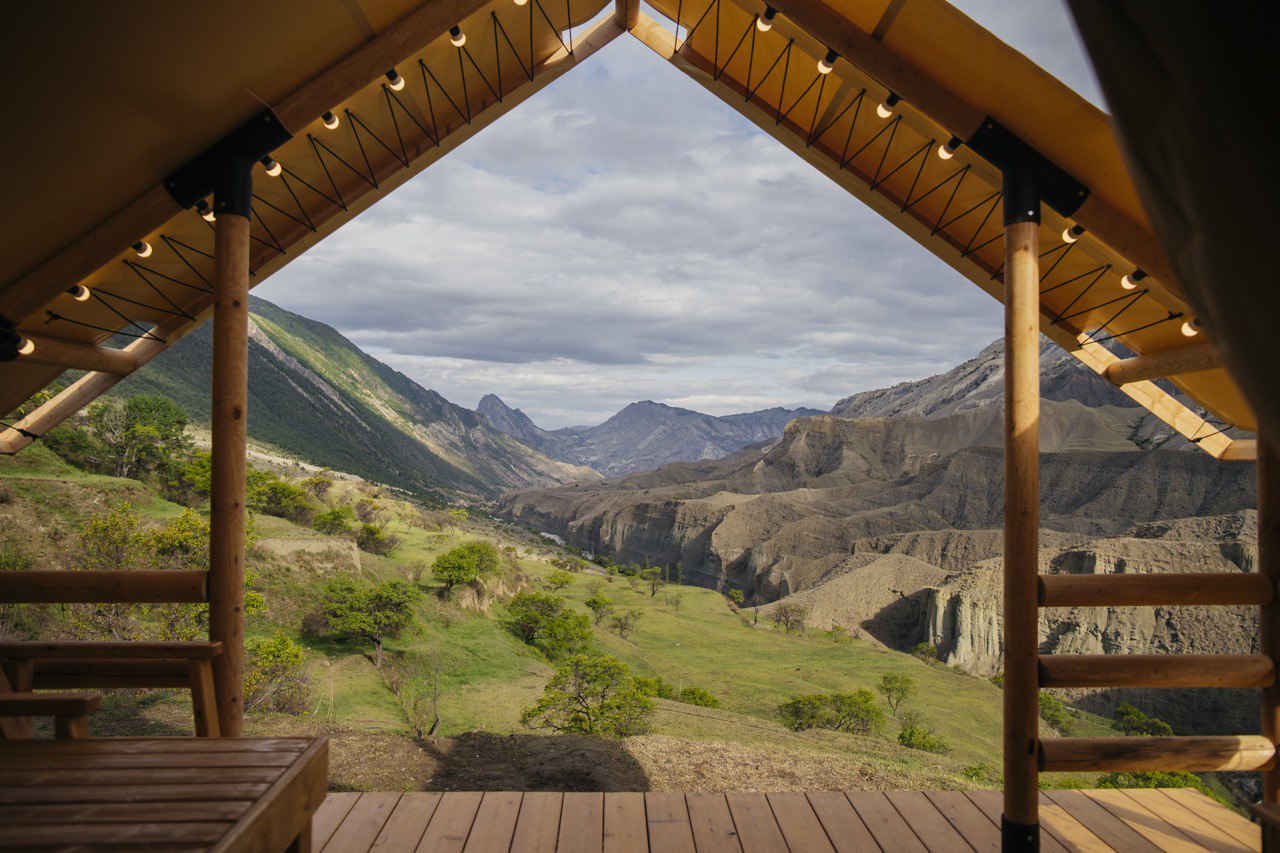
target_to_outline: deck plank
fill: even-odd
[[[1189,789],[1166,788],[1157,790],[1185,808],[1212,822],[1246,845],[1252,850],[1258,850],[1261,844],[1261,831],[1259,825],[1212,800],[1203,793]]]
[[[725,795],[717,792],[689,792],[685,797],[697,853],[741,853],[742,847]]]
[[[912,851],[923,853],[927,850],[901,815],[882,792],[848,792],[846,796],[878,844],[885,849],[900,851]]]
[[[228,802],[249,802],[262,795],[269,787],[266,783],[229,785],[208,783],[177,785],[120,784],[110,787],[95,785],[35,786],[0,788],[0,806],[28,803],[100,803],[221,801]]]
[[[1175,853],[1184,853],[1203,849],[1173,826],[1118,790],[1097,789],[1083,792],[1090,798],[1101,805],[1163,850]]]
[[[158,822],[236,821],[252,804],[248,801],[200,801],[180,803],[94,803],[0,806],[0,826],[23,824]]]
[[[1094,833],[1086,824],[1052,801],[1041,796],[1039,809],[1042,835],[1047,832],[1053,835],[1071,850],[1085,851],[1083,853],[1108,853],[1113,849]]]
[[[327,795],[312,819],[312,844],[314,850],[322,850],[324,846],[360,797],[360,793],[340,792]]]
[[[485,792],[475,818],[473,826],[464,849],[465,853],[509,853],[522,800],[522,794],[518,792]]]
[[[649,830],[647,825],[645,793],[637,792],[612,792],[604,794],[603,845],[604,853],[649,853]]]
[[[1180,805],[1156,789],[1126,790],[1123,793],[1172,825],[1194,842],[1210,850],[1228,853],[1247,853],[1250,848],[1213,822],[1206,820],[1196,813]]]
[[[558,843],[556,849],[560,853],[600,853],[603,846],[603,793],[570,792],[564,794]]]
[[[998,853],[1001,847],[999,829],[960,791],[926,792],[930,801],[972,848],[979,853]]]
[[[779,792],[766,795],[780,829],[786,842],[791,850],[813,851],[813,853],[835,853],[835,849],[829,839],[826,831],[804,794],[796,792]]]
[[[923,792],[917,791],[895,791],[886,793],[886,797],[925,845],[927,849],[936,853],[947,853],[971,848],[967,842]]]
[[[1160,849],[1123,821],[1079,791],[1067,790],[1050,790],[1042,792],[1042,797],[1049,799],[1082,823],[1103,842],[1113,848],[1136,853],[1159,853]]]
[[[417,847],[418,853],[462,853],[482,800],[481,792],[445,792],[442,797]]]
[[[440,792],[407,792],[402,795],[370,849],[382,853],[413,853],[417,848],[442,797]]]
[[[523,798],[515,830],[515,834],[511,848],[511,853],[544,853],[555,850],[559,833],[563,800],[563,794],[558,792],[526,792]]]
[[[367,792],[361,794],[353,806],[338,826],[324,847],[313,848],[322,851],[328,850],[332,853],[353,850],[368,850],[376,839],[402,795],[392,792]]]
[[[807,795],[810,804],[825,830],[830,841],[839,853],[850,853],[875,849],[878,845],[874,838],[845,795],[839,792],[812,792]]]
[[[788,847],[767,799],[763,793],[743,792],[731,792],[726,794],[726,799],[738,833],[739,840],[745,853],[786,853]]]
[[[990,820],[998,833],[1001,825],[1002,804],[1002,795],[1001,791],[985,790],[973,790],[964,792],[966,797]],[[1043,853],[1068,853],[1068,848],[1055,836],[1042,828],[1040,843]]]
[[[684,793],[674,792],[648,792],[644,797],[649,844],[652,850],[671,851],[675,853],[696,853],[690,818]]]

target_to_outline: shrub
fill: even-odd
[[[820,694],[815,694],[796,697],[780,705],[778,709],[784,725],[795,731],[800,731],[822,727],[827,717],[827,697]]]
[[[960,773],[965,779],[978,784],[996,786],[1002,784],[1002,777],[1000,773],[989,765],[979,764],[965,766]]]
[[[487,542],[474,541],[463,544],[437,557],[433,566],[433,574],[437,580],[445,584],[446,591],[451,590],[455,585],[475,582],[483,576],[498,574],[501,570],[499,555],[495,548]]]
[[[343,575],[328,581],[319,609],[324,618],[322,627],[316,619],[311,620],[311,629],[321,633],[343,638],[360,638],[372,642],[375,650],[375,668],[381,669],[384,638],[397,637],[413,622],[413,605],[420,596],[420,591],[401,579],[390,580],[374,587],[362,588],[349,576]]]
[[[744,594],[741,589],[730,589],[727,594],[728,598],[735,609],[741,607],[743,604],[745,599]]]
[[[301,488],[317,500],[323,500],[327,495],[334,483],[332,479],[322,474],[305,478],[300,484]]]
[[[718,698],[702,687],[694,686],[689,686],[682,689],[679,694],[678,698],[680,702],[687,704],[703,707],[715,708],[720,707],[720,702]]]
[[[359,549],[366,552],[382,556],[388,556],[397,548],[400,542],[400,537],[385,532],[385,526],[379,523],[370,523],[366,522],[361,524],[356,534],[356,544]]]
[[[569,572],[561,570],[555,570],[549,574],[546,580],[553,590],[557,592],[562,590],[573,582],[573,577]]]
[[[309,525],[315,513],[315,509],[307,492],[301,488],[280,478],[272,472],[250,468],[247,473],[246,500],[249,509],[268,515],[284,518],[299,524]]]
[[[281,632],[277,632],[272,639],[251,641],[246,647],[246,662],[244,678],[244,701],[246,710],[274,711],[297,714],[305,711],[309,693],[309,683],[304,664],[303,649]]]
[[[1052,694],[1045,691],[1039,691],[1039,712],[1042,720],[1063,735],[1068,735],[1073,731],[1076,725],[1076,720],[1064,703]]]
[[[802,632],[808,615],[808,609],[796,603],[784,601],[778,603],[769,614],[775,625],[788,634],[798,630]]]
[[[922,642],[915,645],[910,653],[925,662],[933,662],[938,660],[938,648],[934,645],[926,642]]]
[[[552,677],[539,701],[522,712],[520,721],[529,728],[546,729],[559,733],[622,737],[646,733],[654,708],[652,700],[637,687],[635,679],[629,676],[627,665],[611,657],[591,657],[575,655]]]
[[[635,676],[633,680],[637,689],[647,696],[666,699],[672,699],[676,696],[674,687],[660,677]]]
[[[594,624],[598,626],[603,620],[611,614],[614,608],[614,604],[612,600],[599,591],[595,591],[585,602],[585,606],[592,612]]]
[[[352,533],[352,522],[354,518],[354,513],[350,506],[340,505],[323,511],[317,514],[313,520],[312,525],[313,529],[323,534],[333,536],[346,536]]]
[[[541,649],[548,657],[555,659],[585,651],[592,637],[590,621],[586,615],[567,610],[564,599],[548,593],[533,592],[520,594],[513,597],[507,606],[515,632],[527,643]]]
[[[1112,728],[1131,736],[1171,736],[1174,732],[1168,723],[1148,715],[1127,702],[1123,702],[1117,707]]]
[[[1195,774],[1183,771],[1151,771],[1149,772],[1116,772],[1104,774],[1098,778],[1096,787],[1118,789],[1147,788],[1192,788],[1220,801],[1222,798],[1211,789]]]
[[[828,696],[830,719],[830,727],[840,731],[865,735],[871,734],[883,726],[885,714],[876,704],[874,695],[868,690],[862,689],[852,693],[835,693]]]
[[[915,681],[909,676],[898,673],[885,673],[877,686],[878,692],[884,697],[894,716],[898,716],[898,710],[902,702],[915,694]]]
[[[564,599],[549,593],[539,592],[519,593],[511,599],[507,606],[512,621],[512,625],[518,636],[527,643],[532,644],[547,621],[562,612],[565,606]]]
[[[916,712],[909,711],[902,714],[901,721],[902,728],[899,733],[898,740],[901,745],[909,748],[937,754],[944,754],[950,751],[950,747],[930,729],[925,726],[921,715]]]
[[[643,614],[638,608],[629,608],[613,615],[610,620],[610,628],[624,640],[636,632],[639,620]]]

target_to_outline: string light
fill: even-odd
[[[1182,324],[1181,331],[1184,336],[1189,337],[1197,336],[1201,330],[1201,326],[1198,318],[1193,318]]]
[[[893,114],[896,106],[902,98],[894,93],[890,92],[885,101],[878,105],[876,110],[879,117],[883,119],[889,119]]]
[[[338,117],[331,111],[326,111],[322,117],[322,122],[327,129],[332,130],[338,128],[340,121]]]
[[[31,355],[35,350],[35,344],[31,339],[23,336],[19,336],[17,351],[19,355]]]
[[[451,43],[456,47],[460,48],[464,46],[466,42],[466,36],[461,31],[459,26],[455,25],[449,31]]]
[[[91,295],[90,290],[85,286],[77,284],[70,287],[66,292],[73,297],[76,301],[83,302],[88,300]]]
[[[756,22],[757,29],[761,32],[767,32],[772,28],[773,20],[777,13],[775,9],[770,6],[766,6],[765,10],[762,16],[757,17]]]
[[[1140,269],[1137,269],[1121,278],[1121,286],[1127,290],[1132,290],[1138,287],[1138,283],[1147,277],[1146,273]]]
[[[515,6],[523,6],[527,5],[528,0],[514,0]]]
[[[202,218],[209,222],[216,222],[216,216],[213,209],[205,200],[202,199],[196,202],[196,209],[200,214]]]
[[[388,81],[388,86],[391,90],[396,91],[403,90],[406,84],[404,78],[399,75],[398,71],[394,68],[384,73]]]
[[[939,146],[938,155],[942,160],[950,160],[963,142],[959,137],[952,136],[949,141]]]
[[[267,175],[274,177],[279,176],[282,172],[282,166],[269,155],[260,158],[260,162],[264,167]]]
[[[153,249],[151,245],[145,241],[139,241],[132,245],[132,248],[139,258],[147,258],[151,256]]]
[[[838,57],[837,51],[829,49],[824,58],[818,62],[817,68],[819,73],[825,75],[830,73],[834,69],[834,64]]]
[[[1064,229],[1062,236],[1063,242],[1069,244],[1074,243],[1084,234],[1086,229],[1082,226],[1077,224]],[[1126,286],[1126,289],[1133,289],[1130,287]]]

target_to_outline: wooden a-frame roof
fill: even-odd
[[[0,315],[35,345],[31,353],[0,364],[0,413],[13,412],[70,368],[89,371],[0,434],[0,452],[15,453],[193,330],[211,311],[213,226],[171,196],[165,178],[268,107],[293,137],[272,152],[282,174],[255,166],[252,265],[255,284],[620,35],[631,34],[999,300],[1002,296],[1001,179],[991,139],[1018,139],[1065,177],[1076,197],[1045,208],[1042,227],[1042,328],[1052,339],[1207,452],[1224,459],[1254,458],[1254,442],[1229,438],[1224,428],[1255,429],[1255,419],[1173,276],[1135,191],[1107,116],[943,0],[695,0],[654,0],[663,22],[641,13],[634,0],[467,0],[351,0],[104,5],[86,1],[24,8],[2,38],[8,128],[0,138],[7,191],[0,199]],[[1149,380],[1165,376],[1209,415],[1204,418]],[[136,337],[122,349],[103,345],[118,332]],[[395,68],[405,84],[393,89],[385,72]],[[938,149],[954,140],[963,142],[945,159]],[[776,11],[767,30],[757,25],[769,7]],[[1063,236],[1073,225],[1084,229],[1073,242]],[[141,240],[151,249],[146,258],[132,248]],[[1137,357],[1113,355],[1117,342]],[[818,68],[833,51],[830,74]],[[84,302],[69,290],[88,287]]]

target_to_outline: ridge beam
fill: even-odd
[[[20,357],[21,362],[54,366],[91,372],[101,372],[126,376],[140,365],[136,355],[129,351],[31,334],[23,334],[36,348],[30,355]]]
[[[1107,366],[1104,372],[1105,377],[1114,384],[1118,386],[1136,382],[1222,368],[1224,364],[1220,352],[1211,341],[1200,344],[1152,353],[1119,360]]]

